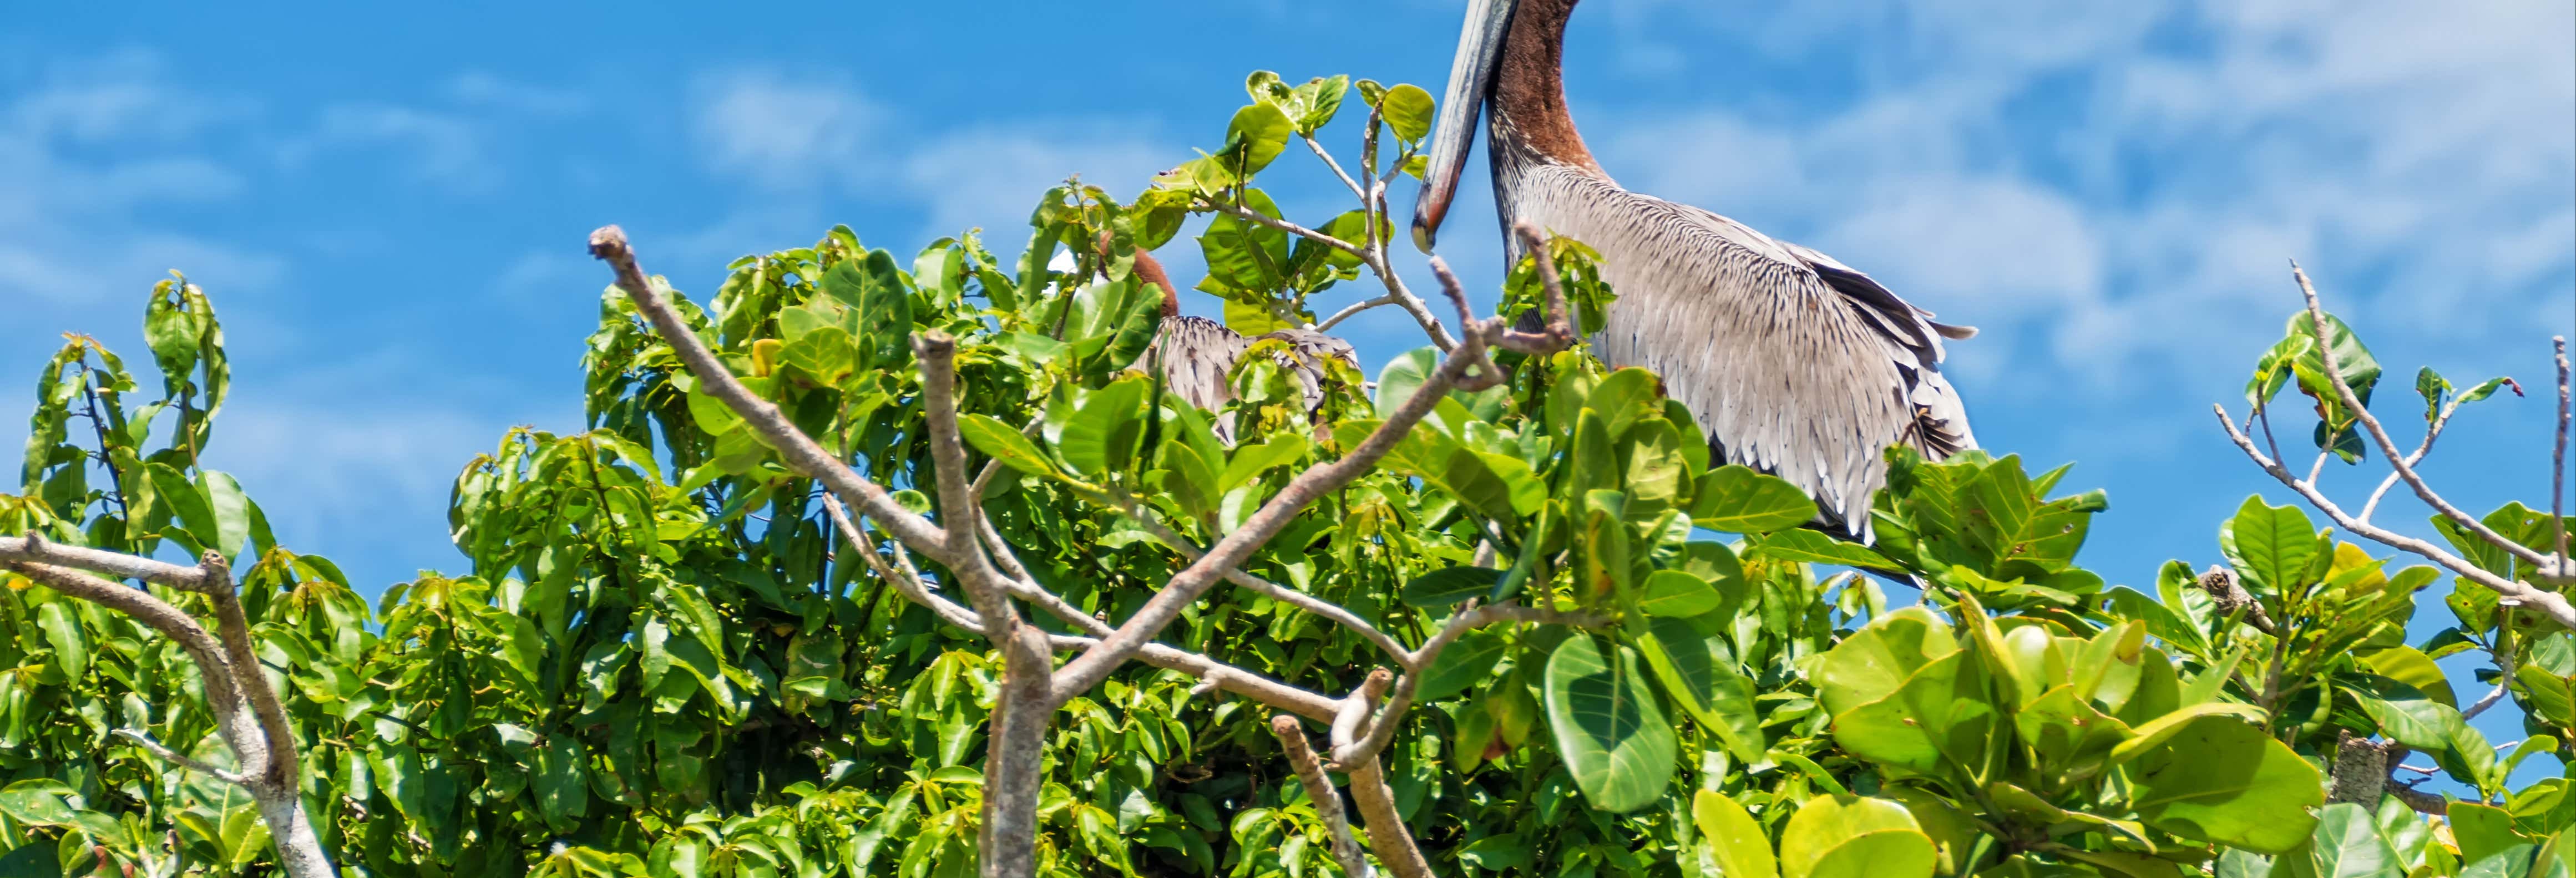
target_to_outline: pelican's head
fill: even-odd
[[[1506,30],[1519,0],[1468,0],[1468,10],[1450,76],[1433,129],[1424,180],[1413,219],[1413,237],[1418,248],[1427,253],[1432,250],[1439,227],[1455,195],[1458,181],[1474,137],[1474,127],[1491,91],[1494,75],[1501,57]]]

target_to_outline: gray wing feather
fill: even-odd
[[[1649,367],[1665,378],[1668,393],[1691,408],[1721,459],[1780,475],[1818,499],[1821,521],[1867,539],[1869,498],[1885,483],[1884,446],[1906,442],[1936,460],[1976,445],[1959,397],[1939,371],[1944,339],[1965,337],[1964,328],[1943,326],[1861,273],[1811,249],[1781,242],[1728,218],[1701,209],[1627,192],[1604,178],[1556,165],[1539,165],[1510,174],[1507,206],[1516,217],[1585,242],[1603,255],[1602,274],[1618,295],[1594,344],[1610,365]]]

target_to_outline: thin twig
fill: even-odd
[[[2429,425],[2424,438],[2416,451],[2406,457],[2405,461],[2410,467],[2420,463],[2424,459],[2447,424],[2462,405],[2462,400],[2455,395],[2442,409]],[[2361,521],[2370,521],[2377,505],[2384,496],[2400,479],[2400,475],[2393,467],[2391,472],[2382,480],[2368,498],[2357,517]]]
[[[1351,177],[1311,134],[1302,134],[1299,136],[1315,155],[1323,161],[1344,184],[1355,197],[1361,199],[1365,205],[1367,194],[1357,181]]]
[[[239,786],[247,785],[250,781],[244,775],[220,768],[180,753],[153,739],[145,732],[135,729],[120,728],[115,730],[115,734],[126,738],[156,757],[184,769],[208,775],[225,782]]]
[[[2551,518],[2554,534],[2553,557],[2547,575],[2553,578],[2566,578],[2569,572],[2569,542],[2563,514],[2563,501],[2566,495],[2565,481],[2567,469],[2566,455],[2569,444],[2571,409],[2571,376],[2566,337],[2553,335],[2554,360],[2558,381],[2558,407],[2552,471]]]
[[[2467,708],[2462,710],[2461,714],[2464,719],[2474,718],[2499,703],[2507,693],[2507,687],[2499,684]]]
[[[1453,351],[1396,410],[1343,458],[1302,471],[1235,530],[1216,542],[1205,554],[1177,574],[1096,647],[1057,670],[1054,698],[1058,704],[1099,684],[1120,663],[1157,634],[1223,576],[1223,571],[1238,567],[1320,497],[1337,491],[1371,470],[1455,387],[1467,386],[1471,374],[1498,381],[1500,373],[1482,355],[1482,333],[1471,333],[1463,350]]]
[[[2536,567],[2551,566],[2541,553],[2498,534],[2477,519],[2456,508],[2437,493],[2403,460],[2403,455],[2378,419],[2364,408],[2354,391],[2341,375],[2330,342],[2331,334],[2317,295],[2305,272],[2292,262],[2294,277],[2302,292],[2316,339],[2316,348],[2322,368],[2341,401],[2378,444],[2383,454],[2421,500],[2464,530]]]
[[[947,537],[940,527],[903,509],[887,491],[861,477],[796,428],[775,405],[745,387],[655,290],[642,270],[623,231],[613,224],[594,231],[590,237],[591,255],[612,265],[618,285],[705,390],[748,423],[760,438],[779,453],[782,463],[798,474],[821,481],[834,494],[879,523],[900,540],[918,550],[931,551],[944,545]]]
[[[2497,592],[2502,598],[2538,609],[2562,625],[2576,628],[2576,609],[2565,597],[2498,576],[2428,542],[2355,520],[2312,486],[2301,481],[2255,447],[2252,439],[2236,428],[2221,406],[2212,407],[2232,441],[2263,470],[2297,493],[2344,530],[2373,541],[2426,558],[2464,578]]]

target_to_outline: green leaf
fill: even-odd
[[[2524,842],[2514,829],[2511,815],[2501,808],[2470,802],[2453,801],[2448,804],[2445,815],[2458,848],[2461,862],[2473,865],[2507,851]]]
[[[54,654],[54,664],[65,676],[75,680],[81,679],[89,666],[90,646],[86,632],[77,618],[75,609],[68,598],[59,598],[41,605],[37,612],[37,623],[46,635],[45,644]]]
[[[1409,84],[1399,84],[1387,90],[1378,103],[1387,123],[1400,140],[1411,142],[1420,140],[1428,134],[1435,112],[1435,100],[1425,89]]]
[[[2196,716],[2159,745],[2138,754],[2127,766],[2135,791],[2131,806],[2145,825],[2174,835],[2276,855],[2291,851],[2307,840],[2316,821],[2310,810],[2323,805],[2323,779],[2317,768],[2257,727],[2231,716]]]
[[[1429,609],[1448,606],[1470,598],[1485,595],[1501,580],[1504,570],[1471,566],[1446,568],[1417,577],[1404,585],[1400,598],[1410,606]]]
[[[1560,643],[1549,658],[1545,675],[1545,707],[1559,752],[1582,794],[1595,808],[1619,814],[1645,807],[1659,798],[1675,767],[1676,744],[1671,727],[1644,683],[1634,652],[1614,646],[1616,660],[1604,654],[1604,641],[1579,634]]]
[[[1847,795],[1829,795],[1808,799],[1789,819],[1782,832],[1778,861],[1783,878],[1928,878],[1938,856],[1933,845],[1904,806],[1891,800]]]
[[[1769,747],[1756,711],[1754,687],[1743,675],[1724,638],[1705,634],[1681,618],[1657,618],[1649,622],[1644,636],[1637,638],[1637,648],[1663,685],[1664,691],[1700,724],[1718,735],[1730,753],[1749,764],[1761,762]]]
[[[1856,756],[1922,773],[1964,778],[1981,773],[1994,736],[2004,731],[1984,666],[1962,650],[1936,658],[1915,671],[1898,689],[1879,699],[1861,704],[1833,717],[1833,739]]]
[[[1438,366],[1438,353],[1433,347],[1423,347],[1400,354],[1390,359],[1377,378],[1375,406],[1378,419],[1389,419],[1408,400]]]
[[[1697,616],[1716,609],[1724,602],[1724,595],[1706,580],[1692,574],[1675,570],[1660,570],[1653,573],[1646,579],[1638,605],[1639,611],[1651,616],[1682,618]]]
[[[1221,155],[1237,165],[1238,172],[1247,175],[1257,172],[1277,158],[1296,131],[1295,125],[1277,105],[1264,102],[1250,105],[1238,110],[1229,124],[1226,145]]]
[[[1084,396],[1070,422],[1066,424],[1057,447],[1064,460],[1082,474],[1094,477],[1124,470],[1132,460],[1143,433],[1148,380],[1133,377],[1113,382]]]
[[[964,414],[959,417],[959,430],[965,440],[978,451],[1024,473],[1050,477],[1062,476],[1049,458],[1021,432],[994,418],[979,414]]]
[[[1702,789],[1693,795],[1692,817],[1699,831],[1706,840],[1723,878],[1775,878],[1777,871],[1775,859],[1767,836],[1742,805],[1722,793]]]
[[[2394,849],[2381,835],[2372,814],[2357,804],[2332,803],[2321,809],[2308,852],[2309,864],[2315,878],[2403,878],[2407,870]]]
[[[1816,517],[1816,505],[1792,483],[1739,465],[1729,465],[1710,470],[1697,481],[1690,512],[1694,524],[1722,532],[1756,534],[1797,527]]]
[[[2257,596],[2277,595],[2312,582],[2307,575],[2320,549],[2316,529],[2301,510],[2293,506],[2271,506],[2256,495],[2248,497],[2231,520],[2221,525],[2220,538],[2222,551]]]
[[[2377,651],[2362,658],[2363,663],[2383,675],[2415,687],[2438,703],[2456,707],[2455,697],[2446,677],[2430,656],[2413,647],[2403,645]]]
[[[1904,608],[1875,619],[1826,653],[1816,684],[1818,696],[1830,714],[1838,715],[1864,703],[1884,698],[1904,685],[1907,679],[1929,662],[1958,651],[1957,641],[1947,627],[1921,606]]]
[[[1441,652],[1416,688],[1416,699],[1425,702],[1440,700],[1469,690],[1486,679],[1510,644],[1505,637],[1488,629],[1478,628],[1461,635]]]
[[[1779,531],[1764,536],[1754,545],[1753,552],[1767,558],[1783,561],[1840,565],[1887,571],[1898,571],[1897,565],[1865,546],[1836,538],[1814,530],[1797,529]]]
[[[241,556],[251,531],[250,502],[235,479],[229,474],[212,470],[201,470],[196,481],[198,490],[202,492],[212,517],[214,529],[212,547],[229,559]]]

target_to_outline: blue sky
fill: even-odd
[[[227,325],[237,382],[209,461],[240,475],[292,546],[333,556],[371,591],[420,569],[463,566],[445,540],[444,499],[455,470],[512,424],[579,429],[580,353],[606,276],[581,251],[588,229],[623,223],[652,269],[703,299],[733,256],[808,243],[836,221],[901,254],[975,224],[1012,249],[1034,195],[1069,172],[1130,195],[1154,172],[1217,144],[1249,70],[1414,82],[1439,93],[1460,14],[1453,2],[1255,3],[749,5],[462,4],[421,7],[47,4],[0,22],[0,374],[31,375],[64,330],[87,331],[140,358],[140,301],[166,269],[181,268],[211,292]],[[2576,328],[2576,15],[2563,2],[1807,3],[1591,0],[1576,13],[1567,48],[1569,103],[1605,169],[1631,188],[1703,206],[1831,254],[1983,336],[1951,346],[1951,370],[1987,447],[2078,466],[2065,485],[2110,490],[2086,554],[2110,580],[2149,588],[2161,560],[2216,561],[2215,525],[2250,492],[2286,499],[2218,434],[2207,405],[2241,400],[2242,375],[2297,301],[2285,264],[2297,257],[2393,372],[2383,412],[2409,411],[2404,379],[2427,363],[2458,380],[2505,374],[2545,386],[2548,336]],[[2425,469],[2462,507],[2546,500],[2548,402],[2538,393],[2469,409]],[[1480,158],[1442,248],[1474,290],[1492,290],[1501,271]],[[1268,183],[1291,214],[1319,220],[1345,208],[1330,179],[1292,152]],[[1420,339],[1401,315],[1386,310],[1346,325],[1371,368]],[[2356,501],[2379,476],[2336,467],[2328,490]],[[2422,506],[2401,496],[2379,516],[2425,534]],[[1177,277],[1199,274],[1193,247],[1165,248]],[[1356,149],[1353,124],[1326,132],[1335,149]]]

